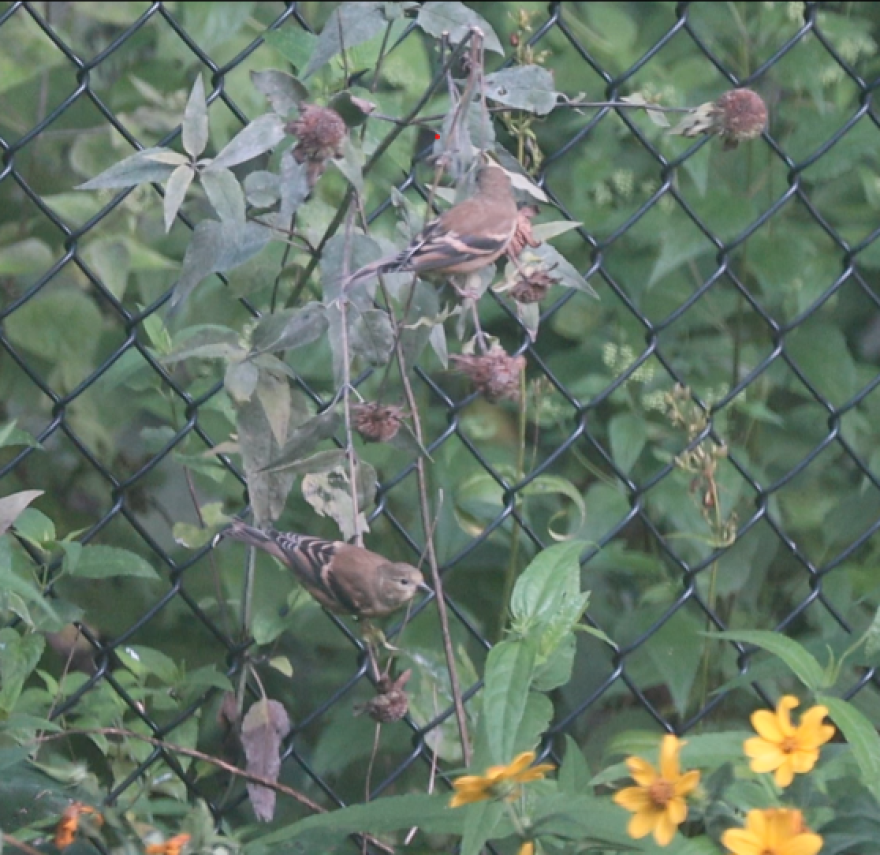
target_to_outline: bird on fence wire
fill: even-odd
[[[306,590],[322,605],[331,611],[363,618],[383,617],[396,611],[410,602],[419,590],[430,591],[421,572],[409,564],[390,561],[385,557],[364,548],[338,541],[330,541],[300,534],[279,532],[271,529],[264,531],[234,518],[229,528],[219,533],[213,543],[227,537],[263,550],[274,557],[291,570]]]
[[[477,191],[473,196],[457,204],[427,224],[405,250],[382,258],[359,269],[342,281],[342,293],[347,293],[355,286],[381,273],[400,272],[457,274],[474,272],[496,261],[506,250],[517,229],[518,211],[509,176],[501,166],[491,161],[482,166],[477,179]]]

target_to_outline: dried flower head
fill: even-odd
[[[411,669],[407,669],[393,682],[390,677],[384,676],[379,679],[377,686],[377,694],[372,699],[355,707],[355,715],[360,715],[365,712],[375,721],[385,723],[400,721],[408,712],[408,697],[404,688],[412,673]]]
[[[539,208],[535,206],[525,206],[519,209],[516,230],[507,247],[506,252],[508,256],[513,259],[517,258],[525,246],[536,247],[540,245],[540,241],[534,238],[532,232],[531,219],[539,213]]]
[[[525,267],[520,270],[513,286],[508,293],[516,301],[524,304],[540,302],[547,294],[551,286],[561,281],[559,277],[553,273],[556,265],[548,268],[542,266],[534,267]]]
[[[366,440],[370,442],[388,442],[396,436],[399,430],[402,420],[406,414],[402,407],[391,405],[383,405],[377,402],[369,402],[352,406],[353,422],[355,430]]]
[[[741,142],[757,138],[767,128],[768,114],[766,104],[758,94],[748,89],[735,89],[725,93],[715,101],[703,104],[688,113],[676,127],[670,130],[670,134],[678,134],[688,137],[695,137],[701,134],[715,134],[723,137],[725,150],[734,148]]]
[[[499,345],[494,344],[488,351],[481,355],[454,355],[450,357],[460,371],[468,376],[477,390],[485,396],[489,401],[496,402],[503,399],[518,401],[520,394],[520,378],[527,362],[523,355],[511,356]]]
[[[343,119],[335,110],[311,104],[301,104],[298,118],[287,123],[285,131],[299,139],[293,153],[298,163],[308,162],[308,185],[313,186],[324,170],[326,162],[330,158],[341,157],[343,153],[343,145],[347,132],[347,128]]]
[[[768,115],[766,104],[758,94],[748,89],[735,89],[725,93],[714,103],[718,127],[716,131],[725,139],[725,148],[734,148],[739,142],[754,139],[760,136],[767,127]]]

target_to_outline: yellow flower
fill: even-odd
[[[790,711],[800,703],[795,696],[787,695],[781,698],[774,713],[764,710],[757,711],[751,715],[752,725],[759,735],[744,741],[744,752],[750,759],[750,768],[757,773],[775,771],[775,780],[777,785],[784,788],[791,784],[795,774],[809,772],[818,760],[820,747],[834,736],[835,729],[831,724],[821,724],[828,712],[825,706],[817,705],[804,712],[797,727],[791,724]]]
[[[523,842],[519,850],[518,855],[535,855],[535,845],[534,841],[529,840]]]
[[[520,753],[508,766],[490,766],[483,775],[470,775],[461,777],[452,782],[455,793],[450,802],[450,807],[456,807],[485,800],[500,798],[512,801],[518,797],[521,789],[519,785],[544,778],[546,773],[556,768],[551,764],[531,765],[535,758],[535,751]]]
[[[810,831],[804,824],[801,812],[795,809],[774,808],[761,810],[750,810],[746,818],[746,829],[730,829],[721,836],[721,843],[734,855],[816,855],[821,849],[823,841],[821,836]]]
[[[626,762],[632,776],[638,786],[626,788],[613,795],[614,802],[633,813],[626,832],[634,839],[640,839],[652,832],[658,846],[667,846],[675,835],[677,827],[687,818],[687,807],[685,799],[697,786],[700,776],[700,771],[692,770],[682,774],[679,767],[679,753],[683,742],[673,735],[665,735],[661,743],[659,773],[651,763],[637,757],[629,757]]]

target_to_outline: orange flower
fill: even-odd
[[[666,735],[660,744],[660,772],[650,763],[638,757],[629,757],[626,762],[631,774],[637,785],[619,791],[613,797],[614,802],[633,813],[626,832],[634,839],[640,839],[652,832],[658,846],[667,846],[675,835],[677,828],[687,817],[686,797],[696,788],[700,777],[700,771],[692,770],[682,774],[679,765],[680,748],[685,744],[673,735]]]
[[[180,855],[181,851],[190,840],[190,835],[185,833],[181,833],[169,839],[163,843],[146,845],[145,850],[146,855]]]
[[[547,773],[555,768],[552,764],[542,764],[531,766],[535,758],[535,751],[520,753],[508,766],[494,766],[487,769],[483,775],[470,775],[461,777],[452,782],[455,793],[450,802],[450,807],[456,807],[489,799],[502,798],[508,801],[516,800],[521,791],[521,784],[543,779]]]
[[[95,808],[79,802],[72,802],[63,812],[55,831],[54,842],[56,847],[60,849],[70,845],[74,840],[79,827],[80,815],[85,814],[93,815],[95,822],[99,825],[103,824],[103,817]]]
[[[744,741],[744,752],[750,759],[750,768],[757,773],[775,771],[775,780],[777,785],[784,788],[790,785],[796,773],[805,773],[810,771],[818,760],[821,746],[833,737],[835,729],[831,724],[821,724],[828,712],[826,707],[817,705],[804,712],[797,727],[793,726],[790,719],[790,711],[799,704],[798,698],[787,694],[781,698],[774,713],[764,710],[755,711],[751,717],[752,725],[759,735]]]
[[[816,855],[821,849],[823,841],[821,836],[810,831],[804,824],[801,812],[795,809],[772,808],[761,810],[751,810],[747,815],[745,829],[728,829],[721,837],[722,844],[734,855]]]

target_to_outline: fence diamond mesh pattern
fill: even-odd
[[[684,734],[768,697],[746,647],[688,648],[685,629],[726,628],[738,590],[751,606],[751,626],[798,634],[818,625],[845,640],[854,617],[841,608],[848,567],[871,564],[880,520],[880,469],[870,441],[876,423],[880,319],[876,290],[878,118],[872,100],[879,77],[873,48],[814,3],[759,4],[783,22],[744,59],[730,48],[739,12],[718,13],[711,4],[534,4],[530,43],[562,80],[609,102],[636,90],[671,91],[690,106],[741,85],[761,91],[774,117],[762,140],[729,154],[708,137],[669,145],[644,115],[610,106],[561,111],[536,130],[543,157],[533,174],[555,207],[580,225],[566,236],[565,253],[601,296],[599,303],[571,290],[541,304],[541,334],[534,342],[507,302],[495,295],[485,324],[526,361],[542,407],[519,472],[493,446],[516,422],[487,416],[477,396],[433,364],[416,367],[417,396],[432,414],[425,443],[443,499],[436,530],[455,642],[472,666],[460,675],[469,708],[480,698],[479,664],[498,637],[490,576],[499,545],[528,554],[553,542],[562,508],[579,519],[585,585],[594,595],[585,621],[608,634],[616,650],[587,635],[578,644],[575,679],[554,694],[556,716],[542,748],[554,756],[567,735],[600,737],[622,719]],[[222,376],[185,376],[157,359],[151,327],[164,314],[174,275],[163,259],[180,256],[193,222],[183,214],[167,239],[147,215],[162,188],[146,186],[90,201],[71,189],[107,166],[91,141],[109,139],[116,160],[144,147],[174,144],[190,81],[201,71],[213,114],[226,129],[252,120],[261,107],[239,95],[254,60],[272,53],[262,37],[269,32],[311,31],[327,15],[314,4],[230,4],[225,17],[190,3],[115,4],[95,26],[80,26],[76,4],[10,3],[0,15],[0,42],[18,64],[40,68],[26,106],[15,95],[2,128],[3,245],[30,236],[18,269],[4,253],[0,341],[3,421],[17,419],[43,446],[6,449],[0,467],[4,493],[50,484],[82,543],[124,544],[146,558],[162,576],[162,587],[104,585],[87,596],[97,629],[84,628],[96,666],[54,709],[55,718],[89,720],[91,707],[114,703],[129,727],[173,744],[196,745],[204,723],[217,716],[221,693],[210,687],[165,712],[145,707],[118,662],[142,644],[195,666],[212,663],[234,679],[251,648],[211,598],[210,569],[235,547],[181,549],[170,535],[174,521],[194,520],[192,496],[199,455],[228,438],[217,428],[225,399]],[[293,664],[293,680],[269,673],[266,689],[293,713],[281,778],[330,807],[359,798],[374,731],[366,719],[351,719],[351,705],[372,693],[363,642],[349,623],[312,608],[275,643]],[[370,796],[426,787],[437,745],[456,740],[452,706],[426,689],[372,769]],[[168,774],[190,797],[204,799],[217,819],[246,819],[246,793],[157,745],[146,745],[110,793],[111,803]],[[378,544],[392,543],[403,560],[418,560],[425,537],[414,516],[415,457],[397,454],[384,457],[371,523]],[[795,82],[824,89],[826,109],[793,134],[779,105]],[[297,388],[319,411],[334,399],[313,363],[293,362]],[[401,643],[416,648],[436,633],[433,602],[425,601],[411,613]],[[220,454],[210,476],[246,505],[244,476],[234,456]],[[866,707],[877,703],[877,675],[866,667],[852,674],[843,695]],[[585,497],[581,516],[561,491],[541,505],[550,483],[575,471]],[[400,190],[428,195],[416,149],[410,165],[391,176]],[[602,25],[640,52],[625,68],[602,34]],[[163,65],[173,67],[177,104],[150,88]],[[718,527],[699,546],[672,533],[699,529],[701,518]],[[748,205],[711,192],[720,181],[739,181]],[[663,415],[659,404],[679,384],[680,422]],[[676,90],[676,67],[701,80],[701,94]],[[754,424],[773,455],[757,455],[746,440],[746,424]],[[694,682],[672,681],[671,660],[684,657]],[[370,218],[380,224],[391,217],[390,199],[373,201]],[[232,54],[218,27],[249,33]],[[712,691],[739,672],[748,692]],[[471,492],[465,496],[447,469],[467,469]],[[504,3],[471,6],[496,24]],[[713,454],[717,481],[707,483],[699,464]],[[258,314],[245,291],[235,317]],[[442,669],[441,661],[414,657],[415,669]],[[121,284],[127,276],[141,281],[137,298]],[[142,379],[120,398],[121,384],[137,372]],[[59,340],[36,342],[41,323]],[[32,56],[15,54],[14,42],[29,43]],[[376,373],[367,371],[354,384],[366,389]],[[641,620],[626,622],[626,610],[639,607]],[[422,37],[410,26],[399,44]],[[234,276],[215,288],[240,287]]]

